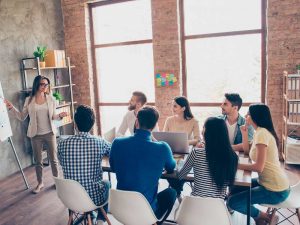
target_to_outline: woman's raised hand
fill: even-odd
[[[58,116],[61,118],[63,118],[69,115],[68,114],[67,112],[62,112],[58,114],[60,115]]]
[[[5,102],[6,106],[9,110],[13,108],[13,104],[7,100],[5,98],[4,100],[4,104]]]
[[[248,125],[246,124],[241,126],[240,127],[240,128],[242,135],[248,135]]]

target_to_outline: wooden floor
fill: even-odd
[[[31,194],[31,190],[26,190],[21,174],[17,173],[1,181],[0,182],[0,225],[67,225],[67,210],[60,201],[57,196],[54,186],[54,182],[52,178],[50,167],[45,167],[44,171],[45,171],[44,177],[45,189],[38,195]],[[292,185],[296,183],[300,180],[300,166],[289,166],[286,170]],[[30,186],[34,187],[36,184],[35,172],[34,167],[30,167],[24,170]],[[238,216],[238,214],[234,212],[233,221],[235,225],[240,225],[244,224],[245,219],[242,215]],[[119,225],[119,223],[110,215],[113,225]],[[300,225],[298,221],[295,217],[293,220],[296,225]],[[189,194],[191,190],[184,190],[185,194]],[[289,222],[282,223],[280,224],[285,225],[291,224]],[[177,201],[172,211],[178,206]],[[163,182],[160,186],[164,186],[167,184]],[[115,188],[115,182],[111,185]],[[172,218],[174,212],[169,216]]]

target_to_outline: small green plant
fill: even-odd
[[[35,57],[39,57],[40,61],[43,62],[44,62],[46,54],[46,46],[38,46],[36,52],[35,50],[33,54]]]
[[[62,101],[63,99],[62,95],[58,92],[54,92],[53,95],[54,98],[59,101]]]
[[[296,64],[296,69],[299,70],[300,70],[300,64],[298,64],[297,66]]]

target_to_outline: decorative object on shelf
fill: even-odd
[[[45,62],[46,50],[46,46],[37,46],[37,50],[35,51],[34,51],[33,55],[36,57],[38,57],[40,61],[39,63],[41,68],[44,68],[45,66]]]
[[[53,93],[53,97],[56,99],[57,103],[58,106],[60,103],[61,101],[62,103],[63,97],[60,93],[56,91],[56,92]]]
[[[300,75],[300,64],[296,65],[296,67],[298,75]]]
[[[159,87],[172,86],[177,82],[177,78],[173,75],[175,74],[165,73],[161,73],[156,74],[156,86]]]
[[[55,123],[57,127],[59,127],[72,123],[72,120],[70,108],[69,106],[63,106],[65,107],[58,108],[56,111],[57,115],[58,114],[62,112],[66,112],[68,115],[61,120],[55,121],[53,122]]]
[[[47,50],[45,59],[46,67],[66,67],[66,63],[65,52],[64,50]]]

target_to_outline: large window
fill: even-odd
[[[254,102],[264,102],[265,78],[265,0],[245,0],[247,1],[233,0],[222,1],[216,0],[180,0],[180,7],[182,28],[181,33],[182,37],[183,79],[183,94],[188,97],[192,105],[197,118],[201,118],[220,114],[221,112],[219,107],[224,97],[224,93],[229,92],[236,92],[240,94],[246,106]],[[244,107],[242,111],[247,110]]]
[[[127,105],[133,91],[137,90],[141,90],[147,95],[148,101],[153,103],[155,99],[154,82],[154,76],[152,34],[151,0],[144,0],[142,1],[110,1],[95,3],[91,5],[92,30],[92,45],[94,52],[95,71],[97,75],[98,99],[98,103],[100,115],[101,129],[102,133],[113,127],[118,127],[127,109]]]

